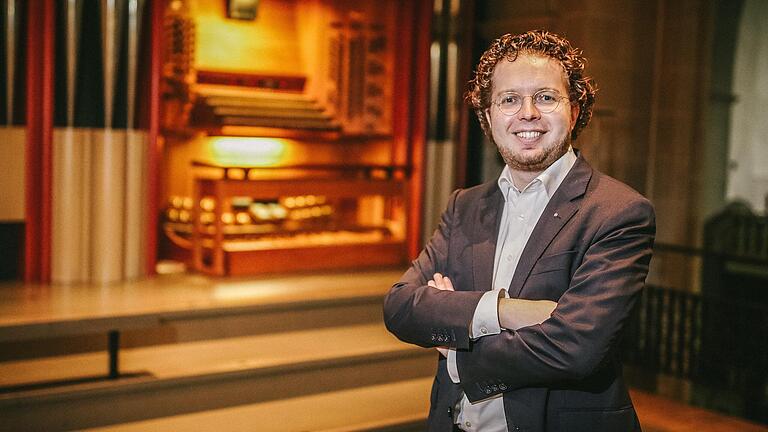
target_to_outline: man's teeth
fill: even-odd
[[[536,131],[522,131],[524,132],[520,132],[516,133],[517,136],[524,139],[533,139],[538,137],[543,133]]]

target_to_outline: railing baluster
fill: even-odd
[[[702,331],[702,300],[700,296],[691,296],[692,302],[691,325],[689,340],[689,364],[687,378],[693,379],[699,375],[697,375],[700,369],[698,362],[699,358],[698,354],[701,346],[701,340],[700,336]]]

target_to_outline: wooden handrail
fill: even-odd
[[[705,258],[709,257],[744,263],[768,265],[768,257],[763,257],[743,255],[709,250],[699,247],[695,247],[665,243],[656,243],[654,246],[654,252],[666,252]]]

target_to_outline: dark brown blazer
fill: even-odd
[[[491,286],[495,250],[504,200],[496,181],[453,193],[439,225],[427,246],[386,296],[384,309],[386,327],[401,340],[425,347],[446,346],[456,348],[460,385],[453,384],[447,372],[445,359],[440,357],[432,392],[429,419],[429,431],[452,431],[452,410],[463,390],[472,402],[503,392],[505,412],[509,431],[599,431],[614,432],[640,430],[638,421],[625,385],[616,351],[621,332],[644,284],[649,266],[655,233],[655,213],[649,201],[624,184],[592,169],[581,155],[544,210],[525,247],[508,290],[510,298],[545,299],[559,303],[551,317],[543,323],[470,341],[470,323],[479,299]],[[441,291],[425,286],[436,271],[450,277],[457,292]]]

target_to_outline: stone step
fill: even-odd
[[[215,410],[377,385],[433,375],[436,354],[432,351],[403,344],[387,333],[381,323],[332,327],[209,340],[127,349],[121,353],[121,370],[132,375],[124,379],[91,381],[87,379],[104,367],[105,355],[93,353],[0,363],[0,374],[3,390],[0,394],[0,430],[40,430],[50,431],[79,429]],[[66,375],[73,383],[39,388],[19,383],[35,383],[59,379]]]
[[[116,432],[173,431],[201,432],[216,431],[227,432],[252,431],[289,432],[312,431],[332,432],[405,431],[413,432],[425,430],[426,417],[429,409],[429,394],[432,378],[427,377],[409,380],[272,401],[127,423],[85,430],[92,432]]]

